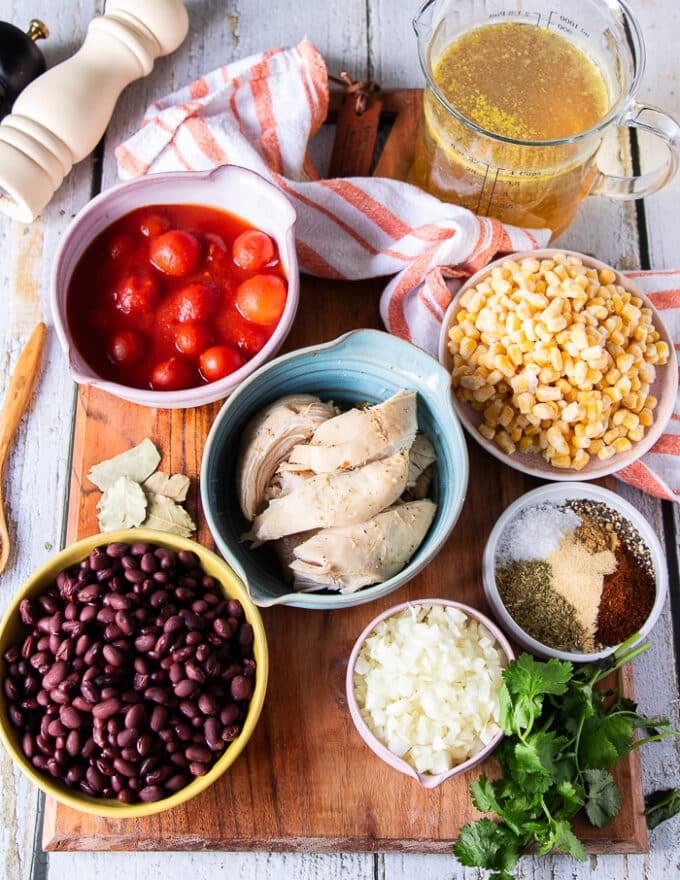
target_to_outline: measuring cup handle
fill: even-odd
[[[621,176],[609,175],[601,172],[589,194],[605,196],[622,199],[635,199],[644,197],[655,192],[665,185],[675,174],[680,164],[680,127],[673,118],[660,109],[651,106],[639,104],[634,102],[619,122],[620,126],[644,130],[660,138],[668,148],[666,162],[652,171],[636,176]]]

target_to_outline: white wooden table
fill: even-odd
[[[345,69],[356,78],[373,78],[385,88],[422,86],[411,22],[417,0],[346,0],[340,3],[296,0],[186,0],[191,22],[190,36],[175,54],[158,62],[151,76],[128,87],[120,100],[101,149],[77,166],[38,220],[28,227],[0,216],[0,275],[4,304],[0,311],[0,395],[4,392],[17,355],[38,319],[51,324],[48,302],[49,279],[53,253],[71,217],[97,192],[117,182],[112,149],[136,127],[148,103],[214,67],[275,45],[293,45],[305,35],[320,49],[332,74]],[[128,878],[210,878],[221,876],[267,880],[318,880],[341,877],[351,880],[440,880],[481,878],[481,872],[461,868],[453,857],[410,854],[337,854],[329,855],[194,853],[43,854],[40,849],[40,800],[37,790],[16,771],[4,749],[0,753],[0,877],[10,880],[81,880],[124,875]],[[4,478],[13,548],[7,570],[0,579],[0,612],[31,571],[61,545],[75,392],[54,334],[50,331],[41,376],[28,417],[24,419]],[[680,267],[679,199],[680,178],[643,204],[587,200],[559,244],[593,254],[622,269]],[[649,855],[592,857],[582,864],[561,856],[522,860],[520,876],[537,880],[552,878],[653,880],[680,877],[680,815],[651,833]],[[648,62],[641,89],[641,99],[663,107],[680,119],[680,4],[675,0],[629,0],[647,38]],[[99,0],[0,0],[0,18],[24,27],[32,15],[45,20],[51,36],[41,44],[50,67],[78,49],[90,19],[103,10]],[[636,663],[636,682],[641,707],[650,714],[666,713],[679,724],[677,661],[674,650],[670,604],[652,635],[653,649]],[[626,488],[625,494],[644,511],[668,547],[676,616],[680,615],[677,559],[678,507],[663,506]],[[642,754],[645,792],[680,784],[680,742],[647,746]],[[630,167],[631,147],[626,137],[607,145],[610,168]],[[642,164],[655,161],[650,141],[641,139]]]

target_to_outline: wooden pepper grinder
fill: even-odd
[[[45,59],[35,41],[49,37],[49,32],[45,24],[38,19],[32,19],[26,32],[8,22],[0,22],[0,119],[8,114],[20,92],[33,80],[46,71]]]
[[[125,85],[151,72],[155,58],[173,52],[182,42],[188,30],[188,16],[182,0],[107,0],[105,14],[90,22],[84,43],[74,55],[37,78],[24,89],[14,103],[13,112],[0,122],[0,211],[22,222],[31,222],[48,202],[74,164],[86,157],[100,140],[110,120],[116,102]]]

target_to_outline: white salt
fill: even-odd
[[[575,531],[582,522],[581,517],[574,511],[567,507],[546,503],[526,508],[511,520],[502,533],[496,551],[496,565],[501,567],[515,561],[545,560],[558,548],[564,536]]]

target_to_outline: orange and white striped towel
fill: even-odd
[[[305,40],[292,48],[271,50],[220,68],[152,104],[146,112],[140,129],[116,149],[119,174],[124,179],[162,171],[205,170],[227,162],[245,166],[267,177],[285,192],[297,211],[296,239],[301,271],[321,277],[350,280],[393,275],[381,297],[381,314],[387,329],[436,355],[439,326],[458,278],[464,278],[501,254],[544,246],[550,236],[548,230],[524,230],[477,216],[463,208],[442,202],[408,183],[384,178],[319,179],[308,152],[310,141],[324,122],[328,107],[328,81],[325,63],[313,45]],[[646,491],[677,501],[680,495],[680,409],[667,432],[643,460],[620,474],[622,478]],[[663,309],[674,337],[680,340],[680,272],[672,273],[635,274],[637,282],[652,293],[658,306]],[[674,311],[673,286],[678,306]]]

